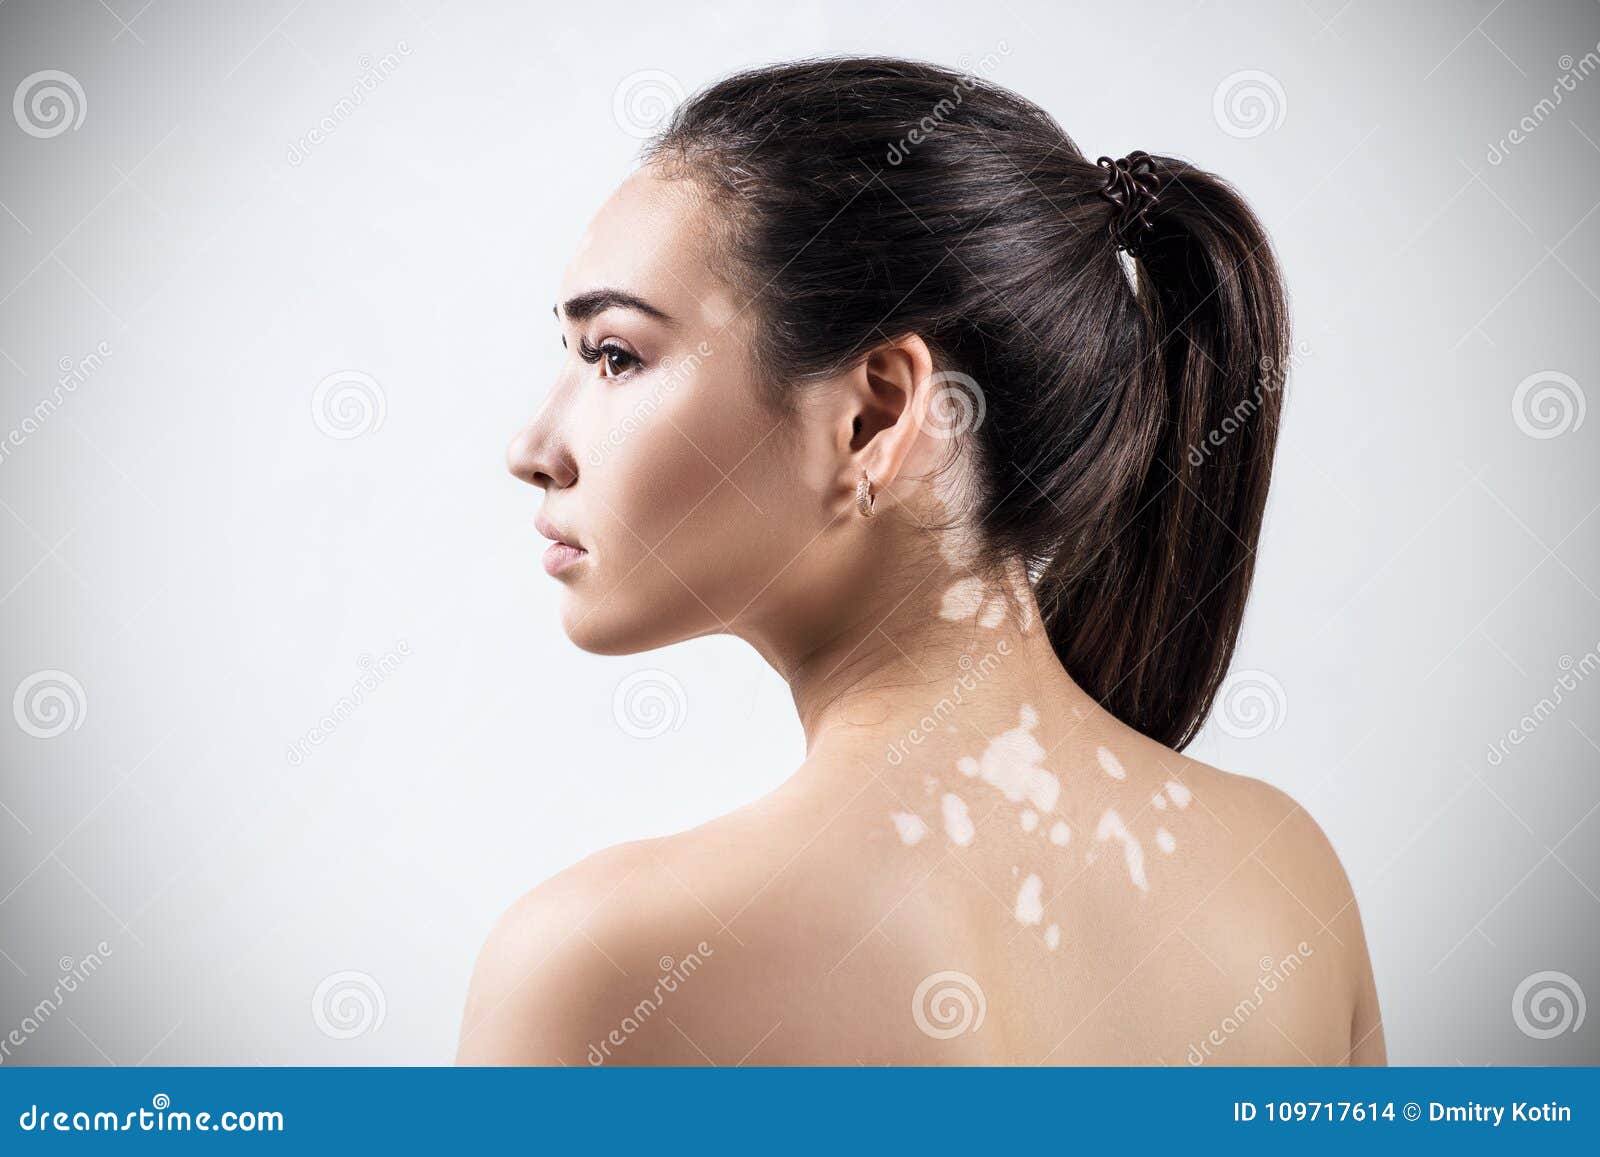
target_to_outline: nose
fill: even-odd
[[[553,396],[530,423],[514,436],[507,450],[507,465],[510,472],[521,480],[546,490],[567,488],[577,480],[577,466],[559,427],[557,417],[560,411]]]

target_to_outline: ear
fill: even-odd
[[[852,489],[863,470],[869,473],[877,489],[887,489],[901,473],[927,417],[934,368],[932,355],[923,339],[913,333],[874,348],[845,379],[844,427],[841,431],[841,448],[845,450],[850,477],[845,480]]]

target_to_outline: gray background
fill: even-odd
[[[616,5],[191,3],[9,1],[0,8],[0,97],[47,68],[70,73],[84,94],[76,127],[0,114],[0,704],[0,1039],[104,940],[102,965],[12,1049],[5,1063],[447,1062],[475,949],[495,915],[522,890],[601,845],[687,827],[773,788],[803,755],[785,686],[742,644],[719,638],[620,660],[579,654],[562,636],[531,521],[537,496],[503,473],[502,447],[541,397],[559,351],[548,315],[558,275],[588,215],[627,169],[658,105],[741,65],[811,54],[883,50],[981,70],[1050,108],[1091,156],[1139,148],[1185,156],[1236,181],[1272,229],[1288,272],[1301,347],[1238,674],[1194,755],[1280,784],[1317,815],[1344,859],[1363,905],[1394,1062],[1543,1064],[1600,1060],[1600,1011],[1577,1024],[1577,995],[1600,996],[1600,655],[1600,413],[1600,357],[1600,75],[1576,76],[1598,63],[1600,11],[1594,4],[997,3]],[[667,690],[661,734],[648,737],[617,696],[635,674]],[[374,689],[298,764],[286,754],[365,674]],[[40,419],[37,406],[102,346],[109,351]],[[1527,715],[1529,735],[1496,761],[1489,750]],[[1536,996],[1554,983],[1573,1011]]]

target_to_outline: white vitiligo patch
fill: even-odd
[[[1176,781],[1169,781],[1166,785],[1166,792],[1179,810],[1186,808],[1192,799],[1192,793],[1183,783]]]
[[[1052,923],[1047,928],[1044,934],[1044,939],[1048,948],[1053,951],[1057,949],[1060,943],[1060,930],[1057,924]]]
[[[1101,767],[1109,776],[1120,781],[1126,779],[1126,772],[1119,760],[1108,748],[1102,746],[1097,748],[1097,758]]]
[[[1167,802],[1166,797],[1162,794],[1158,793],[1152,797],[1151,804],[1158,810],[1166,810],[1167,806]]]
[[[1036,811],[1029,809],[1022,812],[1020,818],[1021,828],[1026,832],[1032,832],[1037,828],[1039,821],[1039,817]]]
[[[1132,882],[1142,891],[1149,891],[1144,866],[1144,855],[1141,844],[1126,827],[1115,809],[1108,809],[1101,818],[1097,827],[1096,836],[1099,841],[1117,840],[1123,843],[1125,861]]]
[[[1036,874],[1030,874],[1023,882],[1019,890],[1015,906],[1015,918],[1024,925],[1038,925],[1042,920],[1043,913],[1042,894],[1043,880]]]
[[[1038,723],[1038,714],[1031,705],[1025,704],[1020,708],[1020,724],[991,740],[980,758],[962,757],[956,765],[965,776],[980,778],[1002,792],[1013,803],[1027,802],[1038,812],[1047,813],[1053,811],[1060,792],[1059,778],[1039,765],[1046,753],[1031,732]]]
[[[1169,831],[1163,827],[1156,829],[1155,840],[1158,847],[1163,854],[1171,854],[1177,845],[1175,839]]]
[[[998,628],[1004,620],[1006,608],[1004,598],[985,587],[981,579],[975,576],[956,581],[942,596],[940,614],[941,618],[953,621],[966,621],[976,618],[979,626],[985,629]]]
[[[985,594],[982,582],[976,577],[969,577],[957,581],[944,592],[941,602],[940,616],[946,620],[963,621],[974,618],[981,608]]]
[[[1066,846],[1070,839],[1070,829],[1064,821],[1056,821],[1052,826],[1049,832],[1050,841],[1057,846]]]
[[[928,833],[927,824],[918,816],[912,813],[894,812],[890,817],[895,826],[901,842],[908,846],[913,846],[920,842]]]
[[[933,794],[936,790],[939,782],[932,776],[924,776],[923,783],[925,794]]]
[[[942,809],[946,832],[949,838],[959,846],[969,846],[975,837],[975,827],[970,817],[966,803],[958,796],[952,793],[946,793],[942,799]]]

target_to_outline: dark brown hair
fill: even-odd
[[[940,367],[978,382],[984,419],[963,438],[976,458],[978,486],[970,516],[993,557],[1027,562],[1053,648],[1073,678],[1119,719],[1169,746],[1184,747],[1203,721],[1230,662],[1248,595],[1276,437],[1289,326],[1279,274],[1263,228],[1236,192],[1218,177],[1169,156],[1150,159],[1161,190],[1130,278],[1111,232],[1117,212],[1102,193],[1107,178],[1046,112],[1002,87],[927,64],[881,57],[801,61],[739,73],[691,97],[649,149],[650,159],[681,167],[716,198],[728,223],[727,251],[761,321],[756,353],[775,381],[794,382],[849,367],[889,337],[915,333],[928,342]]]

